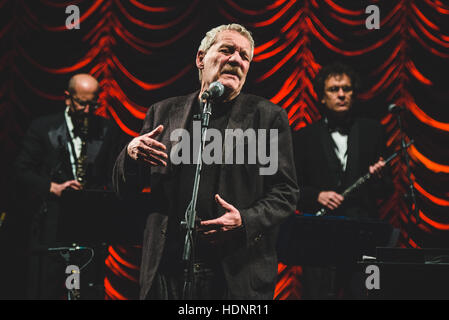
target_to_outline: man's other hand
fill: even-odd
[[[319,193],[317,201],[323,206],[331,210],[335,210],[336,209],[341,205],[344,200],[343,196],[333,191],[323,191]]]
[[[239,210],[224,200],[216,193],[215,198],[216,202],[222,206],[226,211],[221,217],[214,219],[203,221],[201,221],[201,225],[200,230],[204,236],[208,237],[211,243],[218,243],[224,241],[227,234],[233,234],[229,231],[235,231],[242,227],[242,221],[241,216]]]
[[[82,185],[76,180],[69,180],[71,181],[67,181],[61,184],[56,183],[51,181],[50,192],[51,193],[59,197],[61,196],[62,192],[63,191],[68,188],[71,188],[75,190],[80,190],[82,189]]]
[[[378,161],[373,165],[369,167],[369,172],[371,175],[375,175],[379,178],[383,177],[382,176],[382,172],[386,164],[385,163],[384,159],[381,156]]]

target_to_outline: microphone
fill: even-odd
[[[70,251],[85,250],[89,248],[81,246],[77,246],[75,247],[62,247],[48,248],[45,250],[50,251]]]
[[[395,105],[397,104],[390,104],[388,107],[388,112],[393,114],[397,114],[405,110],[405,108],[401,106]]]
[[[206,90],[202,93],[201,98],[203,100],[212,100],[217,98],[223,95],[224,91],[224,87],[223,84],[218,81],[214,81],[216,82],[211,83],[208,90]]]

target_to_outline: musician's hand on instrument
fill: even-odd
[[[76,180],[69,180],[71,181],[67,181],[61,184],[56,183],[51,181],[50,192],[51,193],[59,197],[60,197],[63,191],[68,188],[71,188],[75,190],[80,190],[82,189],[82,185]]]
[[[320,192],[317,199],[320,204],[325,207],[331,210],[335,210],[336,209],[341,205],[344,200],[343,196],[333,191],[324,191]]]
[[[160,125],[152,131],[148,133],[135,138],[128,144],[127,151],[128,154],[132,159],[142,161],[149,164],[153,166],[158,166],[160,165],[167,166],[166,160],[169,158],[166,152],[166,146],[153,138],[157,137],[164,129],[163,125]]]
[[[384,160],[381,156],[378,161],[373,165],[369,167],[369,171],[371,175],[375,175],[376,177],[381,178],[383,169],[385,166],[386,165]]]

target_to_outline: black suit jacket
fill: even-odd
[[[317,201],[318,195],[321,191],[335,191],[340,193],[368,171],[370,166],[377,162],[380,156],[386,157],[386,146],[383,127],[372,119],[356,118],[350,127],[348,138],[348,153],[346,169],[342,177],[339,177],[337,173],[341,165],[334,151],[333,141],[328,128],[323,119],[293,133],[293,138],[296,170],[301,191],[297,209],[305,213],[315,213],[321,208]],[[392,191],[392,183],[387,170],[383,179],[379,180],[375,179],[351,197],[348,197],[340,208],[331,213],[339,215],[362,218],[378,218],[376,198],[385,196]]]
[[[232,248],[221,260],[229,291],[230,297],[238,299],[272,299],[277,275],[277,261],[275,247],[279,224],[287,217],[294,212],[298,194],[293,158],[290,129],[286,113],[283,109],[262,98],[251,95],[239,94],[231,112],[227,129],[278,129],[279,141],[278,169],[276,174],[269,176],[259,176],[258,165],[253,164],[222,166],[217,193],[239,210],[241,214],[245,231],[245,241],[228,244]],[[140,282],[141,286],[141,298],[145,298],[151,286],[161,258],[165,242],[168,220],[175,210],[170,199],[178,183],[192,183],[192,181],[179,181],[177,167],[170,164],[166,167],[145,167],[129,158],[125,147],[117,160],[114,168],[113,177],[114,187],[121,196],[131,196],[138,193],[146,182],[150,184],[153,195],[160,202],[145,210],[149,213],[144,234],[143,251]],[[174,129],[187,127],[188,116],[199,93],[195,92],[189,95],[167,99],[150,107],[146,116],[141,134],[149,132],[160,124],[164,125],[164,132],[156,138],[167,146],[169,156],[173,145],[170,139],[170,134]]]
[[[29,195],[36,196],[41,201],[54,202],[58,199],[49,193],[51,182],[61,183],[74,179],[71,167],[68,146],[69,135],[63,112],[56,114],[42,117],[33,121],[23,139],[21,149],[15,163],[15,170],[19,185]],[[120,146],[119,141],[124,138],[113,124],[107,119],[95,116],[90,122],[91,126],[87,150],[88,156],[88,166],[89,180],[86,188],[90,189],[111,187],[111,180],[113,161],[118,153],[118,149],[123,146],[124,140]]]
[[[58,198],[49,193],[51,182],[61,183],[74,179],[71,167],[68,146],[68,130],[63,112],[56,114],[42,117],[33,121],[24,137],[20,151],[15,163],[16,176],[24,205],[22,209],[23,213],[30,213],[30,250],[38,250],[50,246],[56,245],[60,212],[60,203]],[[113,161],[121,148],[125,144],[126,138],[112,122],[100,117],[94,117],[90,122],[93,128],[89,130],[89,138],[87,150],[88,156],[88,170],[89,176],[87,188],[91,189],[107,187],[111,185],[111,180]],[[32,299],[58,299],[64,292],[63,282],[65,276],[62,262],[52,256],[32,254],[29,258],[29,273],[27,281],[28,297]],[[29,198],[33,201],[23,201]]]

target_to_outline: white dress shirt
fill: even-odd
[[[334,149],[335,153],[341,164],[343,172],[346,170],[347,160],[347,148],[348,134],[342,133],[340,131],[334,130],[336,131],[331,132],[331,136],[335,144],[335,148]],[[329,123],[327,118],[324,119],[326,126]]]
[[[71,118],[69,114],[69,106],[67,106],[67,107],[64,114],[65,115],[65,119],[71,141],[69,139],[68,144],[68,151],[69,149],[71,167],[72,167],[73,176],[77,179],[76,170],[76,160],[79,156],[81,152],[82,144],[81,138],[79,136],[75,137],[73,132],[74,126]]]
[[[347,159],[347,146],[348,136],[347,134],[343,134],[337,131],[335,131],[331,133],[331,135],[336,145],[335,152],[336,154],[341,163],[343,171],[347,170],[346,169]]]

